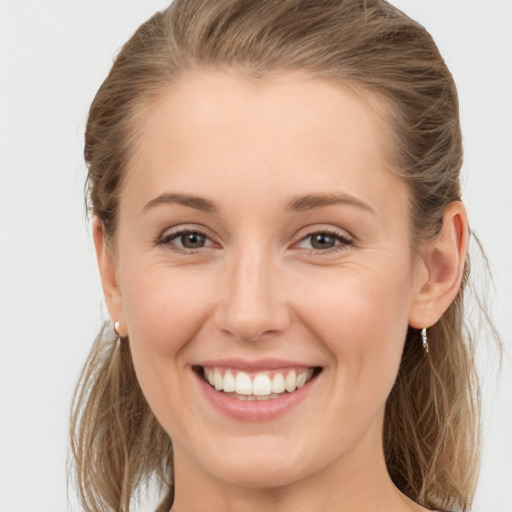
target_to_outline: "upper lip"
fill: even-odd
[[[319,365],[311,364],[306,364],[302,362],[274,359],[270,359],[248,360],[236,358],[229,358],[227,359],[220,359],[204,361],[198,363],[194,366],[200,366],[208,368],[221,367],[230,368],[245,371],[256,371],[275,370],[289,368],[314,368],[319,367]]]

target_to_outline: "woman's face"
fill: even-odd
[[[376,453],[381,453],[384,406],[398,371],[409,319],[424,275],[421,265],[413,264],[408,215],[408,189],[390,168],[384,125],[369,103],[341,86],[294,73],[262,81],[228,72],[192,73],[183,78],[143,112],[136,154],[131,163],[120,201],[116,265],[117,299],[110,299],[111,310],[128,332],[137,377],[152,410],[173,440],[178,473],[184,467],[196,475],[250,487],[276,487],[334,468],[338,474],[346,468],[370,470]]]

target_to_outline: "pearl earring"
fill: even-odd
[[[119,331],[120,326],[120,322],[118,321],[117,320],[114,324],[114,325],[113,329],[118,341],[121,341],[126,338],[126,336],[122,336]]]

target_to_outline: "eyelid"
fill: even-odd
[[[190,254],[197,253],[205,248],[209,248],[215,245],[218,245],[210,234],[210,230],[201,225],[193,224],[188,225],[186,224],[182,224],[165,229],[157,238],[154,245],[167,246],[176,252],[181,253]],[[171,243],[171,240],[180,237],[178,236],[189,233],[196,233],[205,237],[209,243],[202,247],[194,249],[185,248]]]
[[[327,227],[317,226],[309,226],[304,234],[300,234],[298,241],[293,244],[294,247],[316,234],[324,234],[335,238],[338,243],[332,247],[327,249],[301,248],[304,250],[308,251],[312,254],[319,255],[327,255],[331,253],[337,253],[345,250],[350,246],[354,245],[355,240],[353,236],[345,230],[331,226]]]
[[[220,248],[220,244],[215,240],[215,236],[210,234],[210,230],[204,226],[195,224],[181,224],[167,228],[156,238],[155,245],[167,246],[176,252],[191,254],[195,254],[205,249],[216,245]],[[308,226],[300,230],[298,237],[292,246],[296,248],[302,242],[316,234],[324,234],[335,238],[337,242],[335,246],[326,249],[302,248],[302,249],[317,255],[326,255],[330,253],[346,250],[348,246],[354,245],[355,241],[355,237],[347,231],[338,227],[317,225],[318,226]],[[193,249],[186,248],[170,242],[170,241],[186,233],[197,233],[205,237],[208,243],[205,246]]]
[[[341,228],[331,225],[319,224],[314,225],[310,225],[305,227],[300,230],[297,239],[302,240],[314,234],[323,233],[330,235],[354,242],[355,238],[350,232],[345,229]]]

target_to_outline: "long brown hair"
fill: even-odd
[[[414,245],[438,233],[446,205],[461,198],[460,177],[462,150],[457,95],[453,79],[430,35],[423,27],[383,0],[178,0],[143,24],[124,46],[91,106],[85,137],[85,158],[88,164],[87,195],[88,206],[101,222],[108,242],[114,245],[120,192],[128,163],[135,150],[139,117],[146,104],[171,86],[181,74],[193,68],[214,69],[230,67],[254,76],[298,70],[357,88],[382,99],[387,108],[383,114],[394,140],[395,171],[410,185],[412,238]],[[469,508],[473,499],[479,464],[479,389],[474,363],[474,346],[464,326],[464,294],[470,270],[467,260],[462,285],[455,300],[436,325],[429,329],[430,354],[424,356],[418,331],[409,328],[398,376],[387,403],[383,436],[387,466],[394,483],[405,494],[425,507],[449,510]],[[169,510],[173,500],[172,442],[154,417],[137,383],[128,343],[117,343],[102,330],[93,346],[76,390],[71,422],[71,444],[79,492],[86,511],[128,511],[138,488],[152,478],[161,484],[165,497],[160,510]]]

